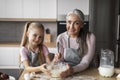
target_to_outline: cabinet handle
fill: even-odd
[[[117,25],[117,40],[119,40],[119,21],[120,15],[118,15],[118,19],[117,22],[118,20]],[[116,54],[115,58],[116,56],[115,61],[118,62],[118,47],[119,45],[117,41],[116,48]]]
[[[117,25],[117,41],[119,38],[119,19],[120,15],[118,15],[118,19],[117,22],[118,20]]]

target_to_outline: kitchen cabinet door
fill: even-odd
[[[56,21],[56,0],[0,0],[0,21],[32,21],[30,20],[35,21]]]
[[[57,0],[40,0],[40,18],[51,18],[56,19],[56,14],[57,16],[56,9],[57,5],[55,4],[57,4],[56,1]]]
[[[61,15],[65,15],[70,11],[74,9],[80,9],[85,15],[89,15],[89,0],[58,0],[57,3],[58,12],[58,16]]]
[[[22,5],[22,0],[0,0],[0,18],[21,18],[22,16],[22,6],[21,3]]]
[[[1,66],[8,67],[6,66],[10,67],[8,66],[16,67],[14,66],[18,67],[19,63],[19,56],[18,58],[19,51],[19,47],[0,47],[0,68]]]
[[[23,0],[23,14],[24,18],[40,18],[40,17],[39,13],[41,12],[39,12],[40,10],[39,6],[41,6],[39,4],[40,0]]]
[[[56,18],[56,0],[23,0],[23,8],[24,18],[39,18],[43,19],[48,18],[46,19],[50,18],[48,19],[52,18]]]

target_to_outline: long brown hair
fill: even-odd
[[[24,29],[24,30],[21,42],[21,46],[27,47],[28,43],[28,41],[27,32],[33,28],[36,28],[34,27],[42,29],[44,33],[44,27],[41,23],[37,22],[26,22]],[[43,64],[45,61],[45,57],[43,53],[43,47],[44,35],[43,35],[41,43],[39,45],[39,54],[38,58],[40,62],[40,64]]]

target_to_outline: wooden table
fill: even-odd
[[[82,76],[87,75],[85,76],[90,76],[95,77],[96,80],[116,80],[116,74],[113,74],[115,75],[110,78],[105,78],[99,75],[98,69],[88,69],[84,71],[76,74],[74,75]],[[20,80],[24,80],[23,76],[25,72],[24,70],[19,79]]]
[[[96,78],[96,80],[116,80],[116,76],[118,75],[114,74],[111,78],[106,78],[99,75],[98,69],[89,69],[87,70],[86,70],[82,72],[79,73],[79,75],[85,75],[92,76]]]

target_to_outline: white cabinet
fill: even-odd
[[[87,15],[89,14],[89,0],[0,0],[0,18],[18,18],[20,19],[32,18],[32,20],[36,19],[37,20],[44,19],[42,20],[47,19],[49,20],[50,19],[56,20],[58,14],[58,16],[60,15],[64,15],[68,13],[70,11],[76,8],[77,8],[83,11],[84,14]],[[30,19],[26,19],[28,20]],[[0,19],[1,20],[3,19]]]
[[[40,0],[40,18],[56,18],[57,13],[56,10],[57,5],[56,4],[56,0]]]
[[[24,18],[22,19],[28,18],[30,18],[41,19],[39,18],[44,19],[56,19],[56,0],[0,0],[0,18]]]
[[[39,18],[40,17],[39,12],[40,14],[39,1],[41,0],[23,0],[23,17],[26,18]]]
[[[0,0],[0,18],[21,18],[22,16],[22,4],[21,6],[22,0]]]
[[[0,68],[19,68],[19,58],[20,48],[18,47],[0,47]],[[48,48],[49,52],[52,53],[57,53],[57,49],[55,48]]]
[[[57,4],[58,6],[58,15],[64,15],[68,13],[70,11],[77,8],[78,9],[79,9],[86,15],[90,14],[89,13],[89,0],[58,0]]]
[[[18,56],[19,52],[19,47],[0,47],[0,67],[4,66],[5,67],[10,67],[10,66],[14,67],[18,67],[19,65],[19,54]]]

